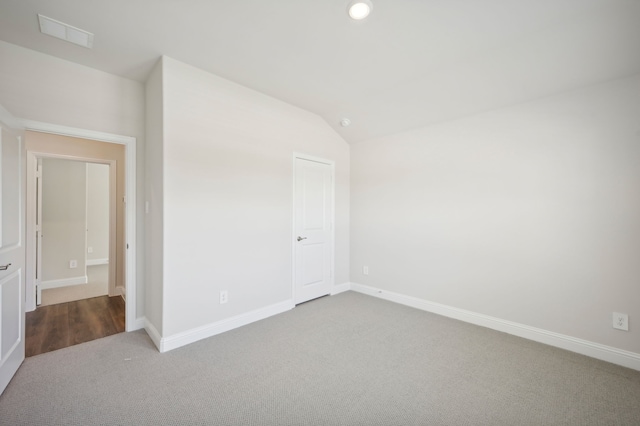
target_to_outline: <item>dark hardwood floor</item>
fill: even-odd
[[[35,311],[26,313],[26,353],[27,357],[55,350],[119,333],[125,330],[125,303],[121,297],[100,296],[98,297],[54,305],[38,307]]]

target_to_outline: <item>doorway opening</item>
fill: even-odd
[[[81,159],[67,159],[40,155],[36,160],[36,251],[36,305],[43,306],[107,295],[113,296],[117,295],[116,282],[116,266],[117,258],[115,254],[117,218],[114,182],[117,178],[114,170],[115,162],[103,163],[88,162]]]
[[[118,263],[123,261],[123,247],[118,247],[118,234],[123,234],[122,218],[124,206],[117,206],[118,183],[117,160],[83,158],[65,155],[29,153],[30,171],[34,176],[30,193],[33,202],[30,207],[35,211],[34,235],[35,265],[27,265],[34,270],[37,310],[26,313],[26,356],[31,356],[122,332],[125,328],[125,302],[121,290],[123,277],[117,274],[124,270]]]
[[[133,331],[143,327],[144,318],[137,318],[136,249],[136,138],[38,122],[23,119],[27,159],[26,182],[27,191],[26,222],[26,281],[25,302],[27,314],[25,324],[42,324],[46,318],[67,318],[66,322],[53,332],[40,333],[54,336],[62,330],[69,333],[69,337],[60,337],[56,343],[43,345],[52,348],[66,342],[70,345],[122,331]],[[85,235],[84,251],[81,255],[64,258],[63,266],[69,270],[73,259],[74,270],[81,269],[82,255],[86,256],[84,262],[86,275],[78,274],[81,283],[65,282],[89,290],[84,281],[85,275],[89,284],[97,279],[104,280],[99,286],[104,290],[104,281],[108,282],[108,290],[106,295],[87,294],[78,301],[79,296],[72,296],[65,301],[59,298],[51,302],[54,291],[65,292],[73,288],[56,287],[53,278],[53,289],[39,286],[41,280],[47,280],[46,271],[37,271],[37,259],[46,260],[39,251],[43,246],[39,242],[37,215],[37,172],[39,160],[49,161],[53,159],[83,162],[85,169],[98,165],[109,170],[109,206],[110,228],[116,228],[116,237],[111,232],[107,255],[90,241],[91,235]],[[88,332],[84,329],[78,330],[75,325],[84,314],[96,333]],[[45,305],[36,310],[36,298],[39,305],[44,301]],[[108,319],[106,324],[98,319]]]

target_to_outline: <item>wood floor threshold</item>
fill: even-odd
[[[125,302],[120,296],[111,297],[107,296],[101,296],[77,301],[38,307],[35,311],[26,313],[26,332],[25,348],[27,357],[45,353],[119,333],[125,331]]]

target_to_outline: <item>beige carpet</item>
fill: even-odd
[[[108,269],[109,265],[96,265],[87,267],[87,271],[88,283],[51,289],[43,290],[42,293],[41,306],[52,305],[101,296],[108,294]]]
[[[640,425],[640,372],[618,366],[534,342],[348,291],[301,305],[290,311],[160,355],[144,332],[124,333],[28,358],[0,398],[0,425],[61,425],[364,425],[368,426],[447,425],[604,425]]]

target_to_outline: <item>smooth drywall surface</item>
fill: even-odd
[[[49,155],[62,155],[79,159],[88,159],[107,162],[114,161],[116,173],[116,200],[123,200],[125,189],[125,172],[124,167],[125,149],[123,145],[95,141],[78,138],[42,133],[28,130],[25,134],[25,146],[27,151],[31,151],[42,157]],[[116,206],[116,242],[115,279],[116,287],[123,287],[125,274],[125,244],[124,240],[125,230],[124,204],[120,201]],[[81,213],[85,216],[86,204],[82,204]],[[83,163],[83,170],[86,175],[86,170]]]
[[[108,260],[109,256],[109,183],[109,166],[104,164],[86,163],[87,183],[87,203],[86,207],[87,215],[87,260],[94,261],[101,261]]]
[[[146,319],[161,336],[163,331],[162,323],[163,315],[163,232],[163,150],[164,126],[163,122],[162,61],[158,61],[146,83],[146,128],[147,140],[145,152],[146,172],[146,179],[145,225],[146,231],[145,236],[146,270],[145,275],[147,279],[145,290],[145,309]]]
[[[292,299],[293,153],[298,152],[335,161],[336,175],[336,284],[348,282],[349,146],[320,117],[203,71],[168,58],[164,58],[164,270],[164,336],[170,336]],[[227,290],[229,303],[220,306],[218,293]]]
[[[123,78],[4,42],[0,41],[0,103],[16,117],[84,129],[136,137],[137,207],[137,220],[138,224],[136,239],[137,247],[136,314],[138,318],[144,316],[144,228],[143,224],[144,176],[144,114],[145,102],[143,84]]]
[[[640,92],[640,75],[460,120],[445,123],[352,146],[351,281],[638,353],[640,351],[640,305]],[[630,332],[612,329],[613,311],[630,314]],[[363,266],[369,266],[369,275],[363,275]]]
[[[81,278],[86,276],[85,250],[86,202],[86,166],[83,162],[55,159],[43,159],[42,164],[42,263],[42,282],[62,280],[73,278]],[[71,260],[76,262],[75,268],[70,265]]]

